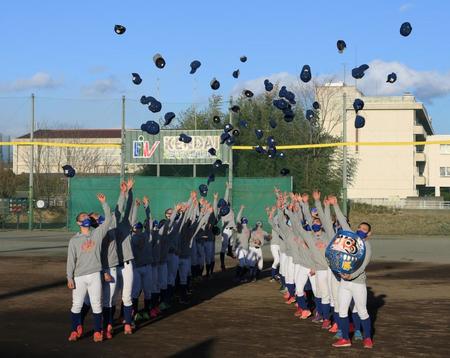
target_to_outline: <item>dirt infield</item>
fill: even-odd
[[[374,337],[375,347],[371,352],[363,351],[361,342],[355,342],[352,348],[338,351],[330,347],[333,340],[331,334],[323,331],[310,321],[301,321],[293,316],[294,307],[285,305],[275,283],[270,283],[266,276],[255,283],[243,284],[232,284],[233,268],[224,273],[217,273],[212,280],[199,283],[194,291],[191,303],[186,306],[175,305],[165,316],[155,321],[144,323],[133,336],[125,336],[119,331],[111,341],[94,344],[90,336],[72,344],[67,341],[70,326],[69,315],[71,296],[64,279],[65,261],[63,257],[9,257],[3,257],[0,269],[0,357],[19,356],[87,356],[110,357],[114,356],[191,357],[291,357],[303,355],[310,357],[359,356],[363,354],[376,357],[447,357],[450,351],[449,332],[450,294],[450,265],[377,262],[369,266],[369,310],[374,322],[375,333]],[[87,329],[92,326],[89,318],[86,324]]]

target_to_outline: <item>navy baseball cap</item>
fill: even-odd
[[[247,61],[247,57],[244,55],[240,57],[240,61],[244,63]]]
[[[357,115],[355,119],[355,128],[363,128],[365,124],[365,118],[363,116]]]
[[[237,113],[240,111],[240,106],[238,105],[233,105],[230,109],[232,112]]]
[[[272,91],[274,87],[272,83],[267,79],[266,78],[264,82],[265,90],[268,92]]]
[[[258,145],[254,147],[255,151],[260,154],[265,154],[266,152],[266,150],[260,145]]]
[[[163,124],[166,126],[170,124],[171,122],[175,117],[176,116],[174,112],[167,112],[164,116],[165,123]]]
[[[369,67],[367,64],[364,64],[360,66],[352,69],[352,77],[356,79],[360,79],[364,77],[365,73],[366,70],[370,68]]]
[[[216,90],[220,88],[220,82],[215,78],[213,78],[210,83],[210,85],[211,89]]]
[[[213,167],[217,169],[221,167],[223,163],[222,162],[220,159],[218,159],[213,163]]]
[[[269,123],[271,127],[271,128],[275,129],[277,127],[277,123],[275,119],[274,118],[270,118]]]
[[[243,92],[244,96],[248,98],[252,98],[254,95],[254,93],[252,91],[248,90],[244,90]]]
[[[315,117],[315,114],[313,110],[309,109],[306,111],[305,118],[310,121]]]
[[[386,82],[391,83],[392,83],[396,82],[397,78],[396,72],[395,74],[394,72],[389,74],[388,74]]]
[[[405,22],[401,25],[400,30],[400,34],[405,37],[409,36],[412,31],[412,27],[410,23],[409,22]]]
[[[228,133],[228,132],[232,131],[234,127],[229,123],[227,123],[224,127],[224,131]]]
[[[227,132],[223,132],[220,136],[221,145],[222,144],[223,144],[232,136]]]
[[[306,83],[310,81],[312,77],[311,70],[310,66],[308,65],[304,65],[301,72],[300,77],[301,80]]]
[[[346,44],[344,40],[338,40],[336,46],[337,44],[337,48],[339,53],[343,53],[346,47]]]
[[[320,109],[320,105],[319,102],[315,101],[316,102],[313,102],[312,106],[315,110],[319,110]]]
[[[219,116],[218,117],[217,115],[213,117],[213,122],[217,124],[220,123],[221,120]]]
[[[247,121],[243,119],[240,119],[238,123],[239,126],[243,128],[248,128],[248,126],[249,126]]]
[[[288,108],[284,110],[283,109],[284,117],[285,122],[292,122],[295,116],[295,114],[291,108]]]
[[[207,181],[207,185],[211,184],[210,183],[215,181],[215,176],[214,174],[210,174],[208,177]]]
[[[165,67],[166,63],[165,59],[158,53],[153,56],[153,61],[155,64],[157,68],[162,69]]]
[[[116,34],[121,35],[125,33],[126,29],[126,27],[122,25],[117,24],[117,25],[114,26],[114,30]]]
[[[278,100],[273,100],[273,104],[276,108],[280,110],[284,110],[290,107],[289,103],[284,99],[276,99]]]
[[[183,133],[181,133],[179,137],[179,141],[181,141],[186,144],[191,142],[192,141],[192,137],[190,137],[190,136]]]
[[[289,174],[290,172],[290,170],[286,168],[283,168],[280,170],[280,174],[283,176],[285,176]]]
[[[260,129],[255,129],[255,134],[257,138],[258,139],[262,139],[264,134],[262,130]]]
[[[217,153],[215,148],[210,148],[209,147],[208,152],[211,156],[216,156]]]
[[[152,135],[155,135],[159,133],[160,131],[160,127],[158,123],[154,121],[149,121],[144,124],[144,128],[142,125],[141,128],[142,130]]]
[[[139,74],[137,73],[132,73],[132,82],[136,85],[140,85],[142,82],[142,80]]]
[[[66,177],[71,178],[75,176],[76,172],[74,168],[70,165],[64,165],[63,167],[62,165],[63,172]]]
[[[142,97],[141,95],[140,103],[144,105],[148,105],[150,102],[150,97],[148,97],[144,95]]]
[[[190,63],[191,71],[190,69],[190,74],[194,74],[201,65],[201,62],[197,60],[195,60]]]
[[[238,78],[240,73],[239,69],[238,69],[234,71],[233,72],[232,74],[233,78],[237,79]]]
[[[356,98],[353,103],[353,107],[356,113],[357,113],[364,108],[364,101],[358,98]]]
[[[235,129],[232,131],[232,135],[236,137],[240,135],[240,133],[239,129]]]

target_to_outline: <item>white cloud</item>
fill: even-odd
[[[0,92],[15,92],[31,90],[40,89],[46,89],[55,88],[61,86],[63,82],[62,79],[56,80],[49,74],[45,72],[38,72],[28,78],[23,78],[17,79],[8,83],[0,83]]]
[[[450,72],[444,73],[436,71],[419,71],[411,68],[404,64],[397,62],[385,62],[381,60],[375,60],[369,63],[370,68],[366,72],[365,77],[359,81],[358,86],[365,95],[396,95],[401,94],[407,91],[411,92],[421,100],[429,102],[434,98],[442,97],[450,93]],[[387,75],[394,71],[397,75],[397,82],[393,84],[386,83]]]
[[[81,90],[84,95],[89,96],[101,95],[115,92],[119,90],[119,82],[116,77],[112,76],[104,79],[99,79],[88,85],[82,87]]]
[[[89,73],[94,74],[98,74],[106,72],[108,69],[108,67],[103,65],[94,65],[96,66],[91,66],[88,70]]]
[[[405,3],[401,5],[399,9],[400,12],[404,12],[408,10],[413,7],[413,4],[411,3]]]

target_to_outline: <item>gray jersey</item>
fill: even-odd
[[[258,248],[263,246],[265,242],[269,240],[269,236],[267,232],[261,229],[263,228],[258,228],[256,229],[251,231],[250,243],[250,247],[256,247]]]
[[[67,278],[69,279],[102,271],[101,252],[102,240],[103,240],[110,227],[112,219],[110,209],[107,203],[102,204],[105,216],[105,221],[100,225],[86,235],[79,233],[76,234],[70,239],[68,247],[67,266]]]
[[[251,234],[251,232],[247,225],[248,224],[242,224],[238,222],[236,228],[237,228],[236,235],[236,241],[235,239],[236,248],[240,247],[244,249],[248,250],[249,246],[249,242]]]
[[[355,283],[364,284],[366,283],[366,274],[365,270],[371,259],[372,254],[372,250],[370,242],[367,239],[365,242],[366,251],[365,256],[363,263],[358,270],[351,274],[351,276],[350,280]]]
[[[131,210],[133,203],[133,197],[132,190],[129,190],[127,198],[122,192],[120,195],[119,201],[115,211],[119,212],[116,215],[119,219],[117,223],[116,235],[117,251],[118,256],[119,260],[119,265],[123,265],[123,261],[124,262],[131,260],[134,258],[131,245],[131,230],[132,228],[130,220],[130,216]],[[126,200],[126,205],[125,209],[119,204],[125,202]]]

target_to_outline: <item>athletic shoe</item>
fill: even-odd
[[[292,298],[291,296],[288,300],[287,299],[285,303],[287,304],[291,304],[295,302],[296,302],[296,298],[292,296]]]
[[[312,322],[315,323],[319,323],[323,322],[323,320],[320,314],[316,311],[315,312],[313,319],[312,317]]]
[[[304,320],[305,319],[309,318],[311,315],[312,314],[310,310],[306,309],[307,310],[303,310],[301,316],[299,318]]]
[[[354,333],[353,338],[355,341],[362,341],[363,339],[363,338],[362,334],[360,330],[356,330]]]
[[[160,308],[158,307],[160,306],[156,306],[155,309],[155,310],[158,315],[162,315],[160,314],[162,313]]]
[[[340,331],[339,329],[334,336],[333,338],[337,339],[341,339],[343,338],[342,333],[341,329]]]
[[[286,294],[284,293],[288,292],[287,288],[282,288],[278,291],[282,294]]]
[[[273,277],[268,281],[271,282],[275,282],[276,281],[274,277]]]
[[[363,341],[363,347],[367,349],[372,349],[373,347],[373,342],[371,338],[365,338]]]
[[[341,338],[336,342],[331,345],[334,347],[339,348],[346,347],[350,347],[351,345],[351,341],[349,339],[345,339]]]
[[[338,327],[337,323],[333,323],[333,324],[329,330],[330,333],[337,333],[338,331]]]
[[[77,338],[80,338],[82,336],[83,332],[83,327],[82,325],[78,325],[76,330],[77,336]]]
[[[170,307],[169,306],[167,303],[163,302],[159,305],[159,309],[162,311],[166,310]]]
[[[76,331],[72,331],[70,334],[69,338],[67,339],[70,341],[77,341],[78,337],[79,338],[77,333]]]
[[[131,325],[127,324],[125,324],[124,327],[124,334],[127,335],[131,335],[133,333]]]
[[[153,308],[150,310],[150,317],[152,318],[156,318],[158,315],[157,311]],[[180,301],[181,303],[181,300]]]
[[[323,320],[323,321],[321,329],[322,327],[322,329],[326,329],[327,330],[331,328],[331,321],[327,319]]]
[[[134,319],[136,322],[142,320],[143,318],[141,314],[139,313],[137,313],[134,317]]]
[[[112,325],[108,324],[107,328],[106,326],[106,331],[104,332],[103,337],[105,339],[112,339],[112,334],[113,332]]]
[[[296,312],[294,314],[295,317],[301,317],[302,315],[303,310],[301,308],[297,308]]]
[[[149,320],[150,318],[150,316],[148,312],[144,312],[142,315],[143,320]]]
[[[99,342],[103,341],[103,336],[101,332],[94,332],[93,338],[94,342]]]

